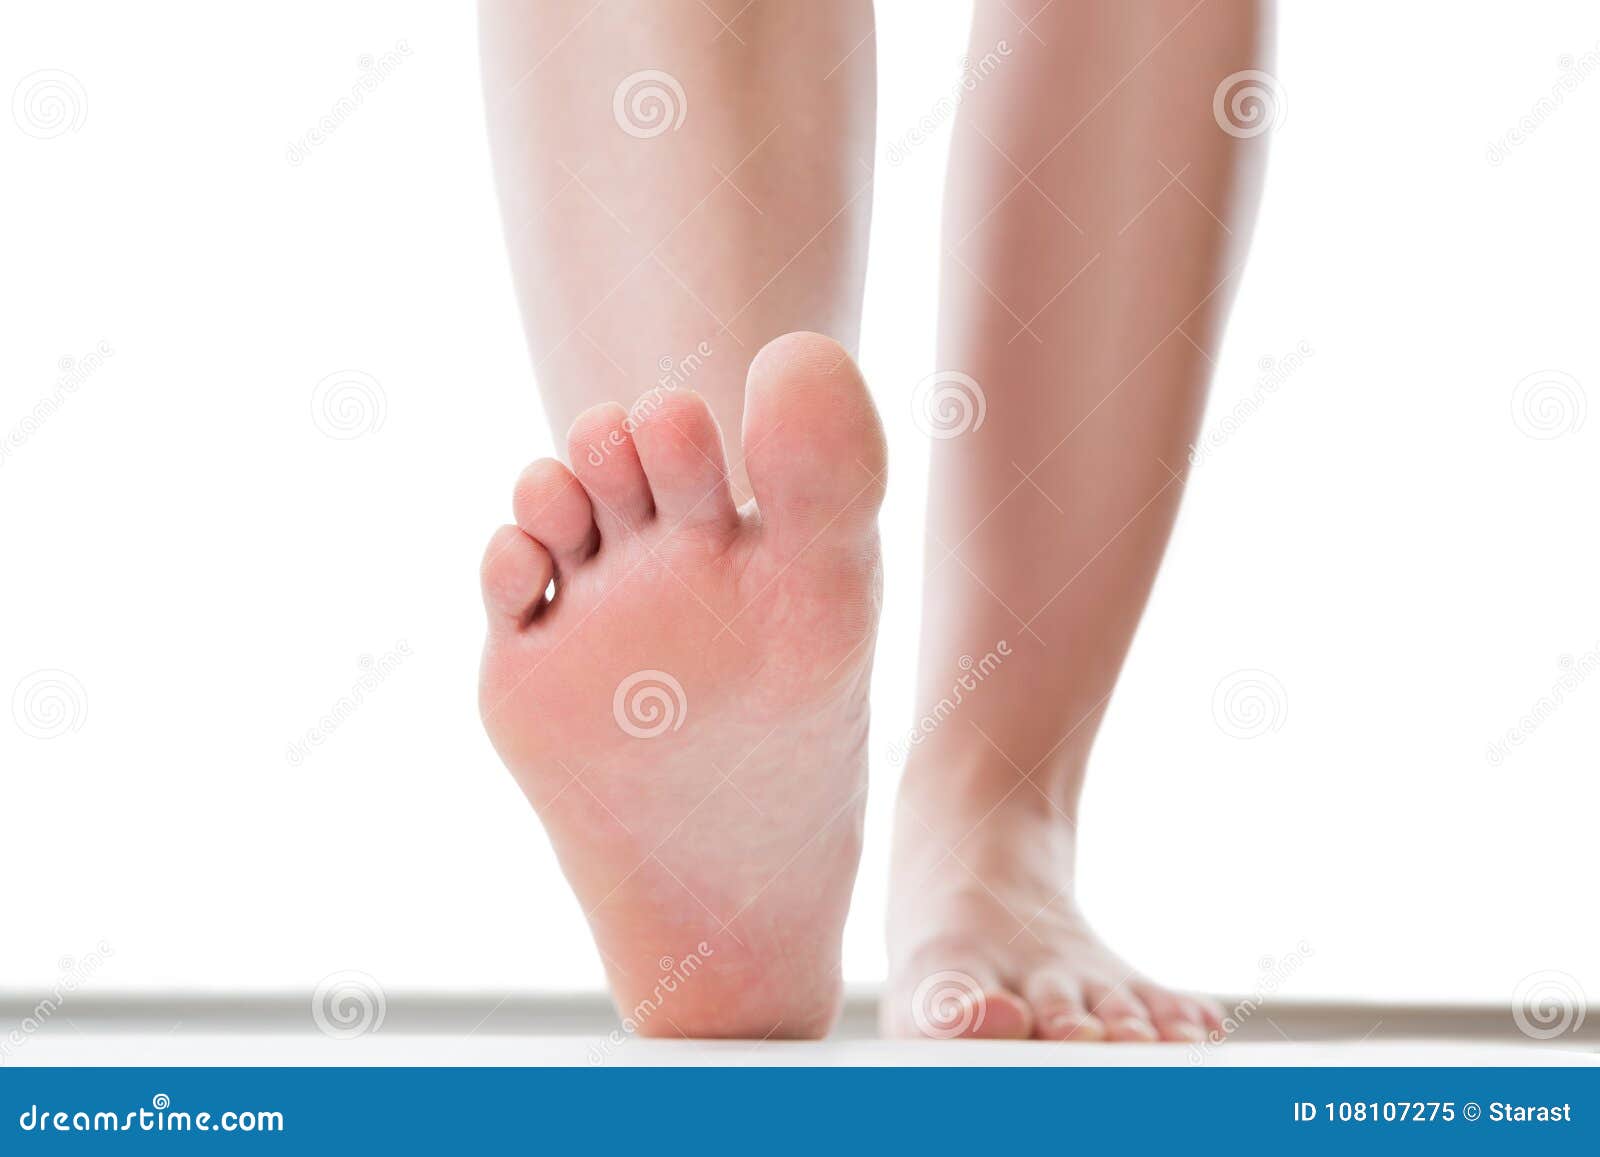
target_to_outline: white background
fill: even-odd
[[[479,554],[522,464],[551,450],[523,346],[490,184],[472,14],[466,5],[301,2],[258,15],[221,5],[13,4],[0,19],[0,90],[55,69],[80,86],[82,124],[47,140],[0,116],[0,536],[0,988],[50,984],[64,957],[112,945],[97,986],[308,987],[333,970],[363,969],[393,987],[566,989],[598,986],[600,969],[536,821],[482,736],[475,714]],[[1252,262],[1220,362],[1208,425],[1254,395],[1262,404],[1197,470],[1168,563],[1103,733],[1086,805],[1085,902],[1109,939],[1158,978],[1239,992],[1257,983],[1262,957],[1313,948],[1285,989],[1301,995],[1506,999],[1529,972],[1560,968],[1600,992],[1600,927],[1594,918],[1600,677],[1592,677],[1498,767],[1485,752],[1600,641],[1600,414],[1571,429],[1598,389],[1600,73],[1579,82],[1497,166],[1488,149],[1600,47],[1600,12],[1583,0],[1491,6],[1366,2],[1286,6],[1276,69],[1286,98]],[[895,776],[884,751],[910,723],[926,444],[910,422],[909,390],[932,366],[939,191],[949,125],[900,165],[879,162],[863,360],[891,430],[893,480],[884,522],[891,593],[878,664],[870,841],[847,938],[847,977],[878,978],[888,813]],[[968,6],[891,0],[880,5],[880,155],[956,83]],[[316,383],[347,368],[372,375],[385,402],[381,428],[356,439],[329,438],[312,418]],[[67,671],[82,689],[60,737],[37,739],[5,711],[13,688],[42,670]],[[412,53],[327,141],[294,166],[286,150],[356,83],[361,58],[404,42]],[[1283,690],[1260,737],[1230,737],[1212,713],[1218,683],[1240,669],[1267,672]],[[284,754],[383,653],[412,651],[344,725],[297,767]],[[114,352],[41,423],[28,418],[63,371],[105,341]],[[1539,419],[1517,416],[1518,381],[1550,369],[1576,380]],[[1304,341],[1313,352],[1275,391],[1258,391],[1262,359],[1282,359]]]

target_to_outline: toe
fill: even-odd
[[[1160,1040],[1159,1034],[1146,1018],[1135,1015],[1120,1017],[1108,1017],[1102,1021],[1106,1029],[1105,1040],[1113,1042],[1136,1043],[1150,1043]]]
[[[1083,1000],[1081,983],[1066,973],[1044,971],[1031,976],[1023,990],[1033,1015],[1033,1034],[1037,1039],[1054,1040],[1096,1041],[1105,1039],[1105,1027],[1098,1017],[1089,1014]]]
[[[886,451],[882,427],[860,373],[846,351],[837,342],[813,333],[795,333],[773,340],[758,353],[749,370],[742,444],[746,467],[764,522],[799,549],[811,543],[826,528],[838,536],[870,534],[885,491]]]
[[[568,574],[592,555],[599,543],[588,494],[567,467],[552,459],[543,459],[532,464],[523,472],[516,485],[513,502],[516,522],[520,529],[547,549],[559,574]]]
[[[1085,986],[1084,995],[1088,1010],[1105,1025],[1107,1041],[1148,1042],[1160,1039],[1143,1004],[1124,987],[1089,982]]]
[[[636,406],[635,445],[653,496],[657,514],[669,527],[732,530],[737,524],[721,432],[704,398],[687,391],[663,395],[649,407]]]
[[[1202,1021],[1209,1032],[1220,1034],[1224,1032],[1224,1010],[1218,1002],[1208,997],[1199,996],[1191,998],[1199,1013]]]
[[[1148,1011],[1152,1023],[1163,1040],[1171,1041],[1194,1042],[1205,1039],[1206,1027],[1196,1002],[1150,983],[1140,983],[1132,986],[1135,994]]]
[[[604,403],[581,413],[568,433],[569,459],[573,465],[573,471],[589,495],[602,542],[632,537],[654,514],[653,498],[631,432],[633,422],[626,410],[616,403]]]
[[[995,983],[984,988],[979,999],[984,1015],[967,1035],[975,1039],[1027,1039],[1032,1033],[1032,1014],[1026,1002],[1018,995]]]
[[[485,553],[481,569],[482,588],[485,604],[492,622],[509,627],[526,625],[543,604],[545,592],[554,574],[554,564],[547,550],[516,526],[502,526],[492,537]]]

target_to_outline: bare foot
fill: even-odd
[[[841,346],[816,334],[791,334],[765,346],[748,372],[743,458],[756,499],[736,510],[729,487],[721,434],[703,399],[685,391],[646,396],[630,415],[613,403],[581,414],[570,434],[571,469],[553,460],[536,461],[519,479],[514,502],[517,524],[496,532],[484,561],[483,582],[490,623],[479,695],[489,736],[545,824],[569,881],[588,915],[620,1011],[645,1035],[805,1037],[823,1035],[838,1013],[840,939],[858,860],[866,782],[867,691],[882,588],[875,517],[885,489],[885,446],[880,424],[857,370]]]
[[[1045,795],[1007,766],[992,774],[955,775],[948,769],[914,761],[903,782],[897,808],[889,923],[890,981],[881,1011],[883,1029],[888,1035],[1096,1041],[1197,1041],[1221,1025],[1221,1009],[1207,999],[1176,994],[1146,979],[1103,944],[1075,907],[1072,893],[1074,825]]]

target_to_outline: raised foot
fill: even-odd
[[[792,334],[768,344],[750,366],[742,453],[755,499],[735,509],[720,432],[704,400],[689,392],[654,390],[628,411],[606,404],[582,414],[569,433],[571,469],[551,459],[533,463],[518,480],[514,524],[496,532],[483,563],[483,586],[490,622],[480,685],[481,710],[491,740],[540,816],[590,923],[619,1009],[633,1030],[652,1036],[810,1037],[825,1034],[838,1012],[840,938],[859,854],[866,781],[867,689],[882,586],[875,518],[886,483],[882,429],[857,370],[841,346],[815,334]]]

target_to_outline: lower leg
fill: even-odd
[[[1019,9],[979,5],[971,56],[993,53],[994,68],[964,103],[957,123],[947,207],[940,369],[967,374],[944,388],[983,394],[984,423],[934,444],[920,700],[931,709],[976,657],[996,655],[988,681],[911,751],[900,800],[890,935],[895,988],[887,1019],[902,1032],[918,1028],[911,995],[924,977],[947,970],[970,976],[991,1010],[987,1033],[1176,1040],[1202,1030],[1212,1010],[1146,982],[1101,945],[1074,908],[1072,883],[1078,798],[1093,737],[1139,620],[1179,505],[1187,454],[1248,240],[1266,142],[1225,132],[1212,98],[1229,75],[1261,66],[1268,50],[1263,2],[1055,3]]]
[[[853,352],[857,344],[870,205],[875,70],[871,0],[832,0],[800,6],[774,0],[704,4],[696,0],[619,0],[600,6],[577,0],[482,0],[481,37],[488,122],[512,266],[535,372],[551,425],[559,438],[582,410],[605,400],[630,405],[654,384],[685,385],[706,397],[727,438],[736,496],[750,494],[738,445],[746,367],[761,345],[794,329],[824,332]]]

